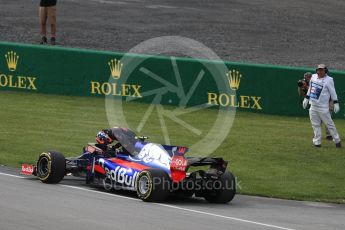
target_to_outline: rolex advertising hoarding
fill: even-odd
[[[183,58],[130,54],[130,58],[124,59],[125,54],[66,48],[0,42],[0,91],[9,90],[28,92],[97,97],[111,96],[120,100],[150,103],[160,103],[175,106],[185,105],[224,108],[235,108],[241,111],[247,111],[271,114],[288,115],[306,115],[307,111],[302,109],[301,100],[297,93],[297,80],[302,78],[304,73],[313,69],[305,68],[295,68],[264,65],[235,63]],[[330,70],[330,74],[334,79],[341,107],[344,108],[345,94],[345,72],[335,71]],[[217,65],[225,65],[227,69],[223,70],[217,69]],[[344,118],[342,110],[337,116]]]
[[[0,88],[5,88],[23,90],[28,91],[37,90],[35,83],[35,82],[37,78],[30,74],[28,75],[19,71],[17,71],[18,62],[20,57],[16,52],[12,51],[8,51],[3,55],[4,59],[3,62],[5,63],[5,67],[4,68],[0,68]]]

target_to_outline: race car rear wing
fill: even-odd
[[[178,182],[184,179],[186,176],[187,171],[190,166],[210,166],[206,173],[212,177],[217,177],[226,171],[227,166],[228,162],[223,160],[222,158],[216,158],[206,157],[202,158],[198,157],[189,157],[185,158],[184,156],[174,156],[170,165],[171,176],[173,181],[174,182]]]
[[[188,166],[204,166],[208,165],[215,166],[220,169],[224,169],[222,171],[224,172],[227,167],[228,163],[227,161],[223,160],[223,158],[219,158],[205,157],[204,158],[198,157],[188,157],[186,158],[188,161]]]

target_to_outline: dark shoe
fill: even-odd
[[[333,140],[332,136],[326,136],[326,139],[331,141],[332,140]]]
[[[341,142],[337,143],[336,144],[336,148],[341,148]]]
[[[51,45],[55,45],[56,44],[56,40],[55,37],[53,37],[50,39]]]
[[[41,44],[47,44],[47,38],[44,36],[43,35],[40,43]]]
[[[320,148],[321,147],[321,143],[320,145],[313,145],[316,147]]]

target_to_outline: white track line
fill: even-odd
[[[115,194],[102,191],[93,190],[80,187],[67,185],[61,185],[63,184],[59,185],[65,187],[79,190],[86,191],[99,194],[107,195],[109,196],[121,198],[125,199],[138,201],[138,198],[134,198],[120,195]]]
[[[10,174],[2,173],[0,171],[0,175],[3,175],[11,177],[20,178],[24,178],[26,177],[14,175]]]
[[[235,221],[252,224],[266,227],[284,230],[294,230],[296,229],[287,228],[275,225],[267,224],[259,222],[238,218],[211,213],[192,209],[184,208],[173,205],[170,205],[158,203],[153,203],[153,204],[164,207],[180,210],[188,212],[196,213],[200,214],[205,215],[221,218]],[[65,185],[60,185],[63,187],[85,191],[115,197],[124,199],[131,200],[139,201],[138,198],[127,197],[125,196],[99,191],[83,188],[75,186]],[[0,172],[0,175],[9,176],[9,177],[22,178],[20,179],[26,178],[26,177],[9,174],[3,173]]]
[[[253,224],[267,227],[279,229],[286,230],[294,230],[296,229],[287,228],[269,224],[247,220],[239,218],[232,217],[226,216],[221,215],[207,212],[200,211],[186,208],[179,207],[177,206],[164,204],[156,203],[158,205],[175,209],[191,212],[201,214],[227,219],[228,219],[241,222]]]

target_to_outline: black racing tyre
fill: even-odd
[[[48,152],[44,152],[39,155],[39,160],[38,158],[36,169],[37,173],[37,177],[44,183],[49,183],[51,184],[58,183],[64,178],[66,171],[66,161],[64,155],[58,152],[50,151]]]
[[[213,203],[227,203],[231,201],[234,197],[236,193],[236,181],[234,175],[230,172],[226,171],[226,172],[222,174],[219,180],[221,184],[221,189],[213,190],[206,191],[206,193],[204,197],[208,202]]]
[[[147,169],[142,171],[141,171],[137,178],[136,183],[136,188],[137,194],[140,199],[144,201],[153,202],[160,202],[166,200],[170,194],[170,189],[171,181],[169,175],[164,171],[160,169]]]

